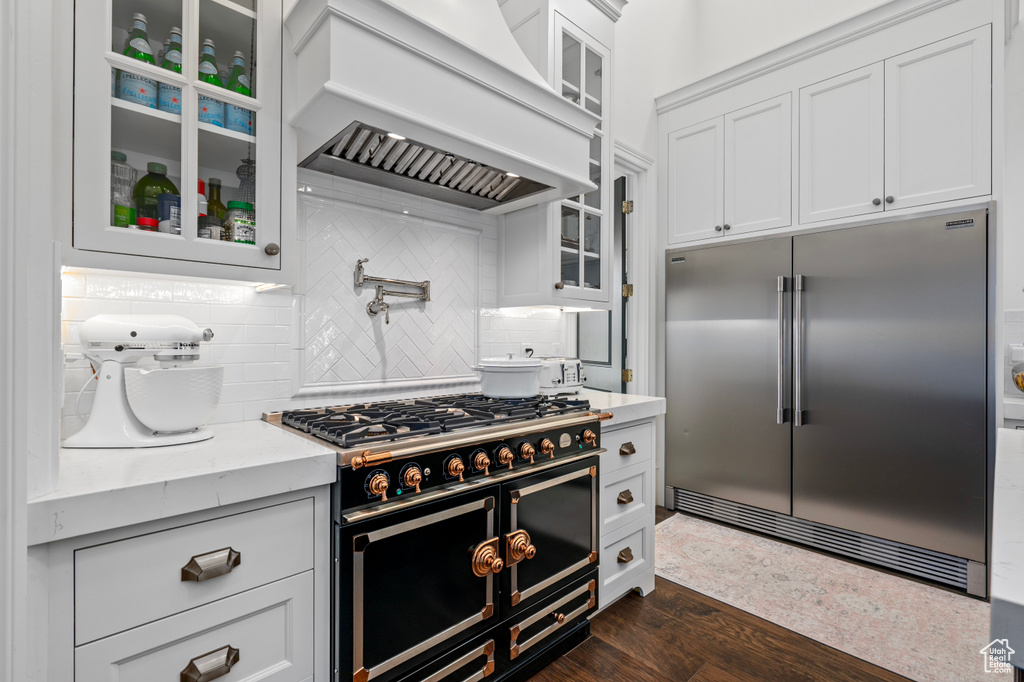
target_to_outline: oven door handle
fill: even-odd
[[[507,565],[511,567],[525,560],[531,559],[535,557],[538,549],[532,544],[529,534],[526,530],[520,529],[506,535],[506,553]]]
[[[471,563],[473,572],[477,577],[486,577],[492,574],[499,574],[503,569],[506,563],[499,557],[499,538],[496,537],[481,543],[473,550]]]

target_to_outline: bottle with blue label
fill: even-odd
[[[171,27],[168,47],[165,52],[161,67],[178,74],[182,74],[182,30],[177,27]],[[159,83],[159,110],[181,115],[182,88],[165,83]]]
[[[210,39],[204,39],[199,65],[198,81],[223,88],[218,75],[218,68],[216,63],[214,42]],[[220,127],[224,127],[224,103],[200,93],[198,98],[199,104],[199,121]]]
[[[131,73],[127,71],[119,71],[116,96],[121,99],[151,108],[157,108],[158,92],[158,85],[156,80]],[[148,41],[146,17],[140,13],[135,13],[133,17],[132,26],[124,52],[125,56],[150,64],[155,65],[152,49]]]
[[[244,57],[241,51],[235,51],[227,88],[229,90],[248,97],[252,97],[248,76],[246,72]],[[231,104],[225,104],[226,127],[230,130],[251,135],[253,134],[253,111]]]

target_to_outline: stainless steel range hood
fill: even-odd
[[[517,46],[494,0],[298,0],[286,18],[286,68],[296,75],[290,83],[286,76],[286,118],[297,131],[298,163],[304,167],[493,213],[502,213],[594,189],[589,179],[589,145],[599,118],[561,97],[545,83]]]

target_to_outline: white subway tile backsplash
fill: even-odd
[[[421,377],[473,376],[469,368],[478,358],[521,352],[524,346],[534,347],[538,354],[557,354],[564,339],[563,315],[556,310],[497,309],[497,217],[317,173],[300,170],[300,186],[310,186],[311,192],[300,192],[300,270],[308,286],[257,293],[251,285],[198,280],[178,281],[137,274],[77,270],[63,273],[62,340],[68,353],[80,353],[78,325],[90,316],[103,313],[178,314],[214,331],[214,339],[202,347],[200,363],[224,365],[224,391],[212,424],[259,418],[264,411],[332,403],[330,397],[292,399],[296,387],[338,384],[338,403],[354,399],[351,387],[371,379],[416,379]],[[431,303],[394,300],[390,325],[383,324],[383,314],[371,319],[364,310],[374,293],[373,287],[353,288],[355,259],[370,257],[366,272],[381,276],[432,280]],[[92,404],[91,370],[85,361],[66,366],[62,435],[67,436],[81,428],[76,401],[82,385],[81,413],[87,417]],[[388,398],[425,393],[405,385],[387,393]],[[384,396],[359,390],[371,400]]]

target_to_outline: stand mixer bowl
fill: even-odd
[[[175,433],[192,431],[207,423],[218,405],[222,388],[223,366],[213,366],[192,366],[148,369],[131,367],[124,370],[125,387],[129,405],[136,418],[147,427],[156,433]]]

